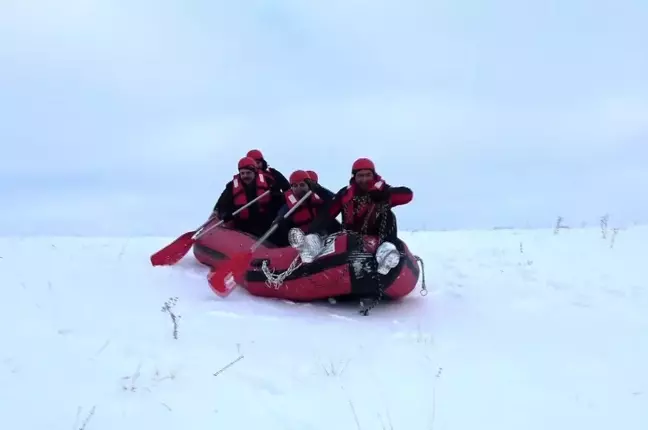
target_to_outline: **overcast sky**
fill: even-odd
[[[381,174],[393,185],[408,185],[415,191],[414,202],[396,210],[400,229],[550,226],[559,214],[571,225],[594,224],[607,212],[618,226],[648,221],[648,26],[648,2],[624,0],[525,1],[521,0],[409,0],[245,1],[187,0],[5,0],[0,3],[0,169],[0,234],[155,234],[175,236],[202,223],[247,149],[261,148],[270,164],[288,176],[293,169],[315,169],[324,185],[336,191],[348,181],[352,160],[363,155],[374,159]]]

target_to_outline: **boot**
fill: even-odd
[[[303,248],[305,240],[305,236],[301,229],[295,227],[290,229],[288,235],[288,240],[291,247],[299,251],[301,251]]]
[[[377,272],[382,275],[386,275],[390,270],[397,266],[400,260],[400,254],[396,247],[393,243],[389,242],[383,242],[377,249],[375,257],[378,264],[377,268]]]
[[[303,235],[305,234],[298,228],[291,228],[288,234],[288,239],[291,247],[298,251],[301,259],[304,263],[309,263],[314,260],[321,250],[322,246],[322,239],[316,234]]]
[[[309,263],[313,261],[318,255],[321,251],[323,246],[323,242],[319,235],[315,234],[309,234],[305,236],[304,245],[300,253],[301,258],[304,263]]]

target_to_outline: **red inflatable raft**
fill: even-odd
[[[401,253],[400,263],[384,276],[377,273],[374,253],[378,243],[378,238],[373,236],[361,236],[342,232],[326,238],[324,251],[312,262],[308,264],[301,263],[296,250],[290,247],[261,246],[254,252],[253,257],[243,278],[235,280],[253,295],[285,299],[295,301],[310,301],[347,296],[367,297],[376,294],[378,282],[382,285],[385,297],[396,299],[403,297],[413,291],[419,279],[420,270],[415,257],[409,250],[404,242],[395,244]],[[193,253],[197,260],[208,266],[213,267],[237,253],[249,251],[258,238],[231,228],[225,224],[209,231],[194,244]]]

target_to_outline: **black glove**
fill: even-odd
[[[322,188],[321,187],[318,183],[317,183],[312,180],[312,179],[309,178],[304,180],[304,181],[309,187],[309,189],[315,193]]]
[[[235,215],[227,213],[229,214],[224,214],[223,216],[219,217],[223,222],[227,222],[232,220],[233,218],[234,220],[234,216]]]
[[[277,184],[273,183],[270,187],[271,193],[271,195],[283,195],[283,193],[281,189]]]
[[[377,189],[373,189],[369,191],[369,195],[372,200],[373,201],[377,203],[383,203],[388,201],[390,195],[390,191],[388,187],[384,186],[385,187],[379,190]]]

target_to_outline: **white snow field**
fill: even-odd
[[[208,289],[205,268],[196,263],[191,253],[175,267],[152,268],[148,256],[175,238],[86,238],[28,237],[0,239],[0,271],[4,308],[0,314],[4,334],[0,349],[0,417],[6,430],[249,429],[359,429],[428,430],[481,429],[516,430],[599,429],[648,430],[648,227],[635,226],[602,236],[601,229],[519,230],[402,233],[402,238],[424,259],[429,293],[422,298],[419,288],[399,304],[380,305],[365,317],[358,314],[356,304],[295,304],[253,297],[241,288],[223,300]],[[170,297],[177,297],[178,339],[174,339],[172,319],[161,308]]]

